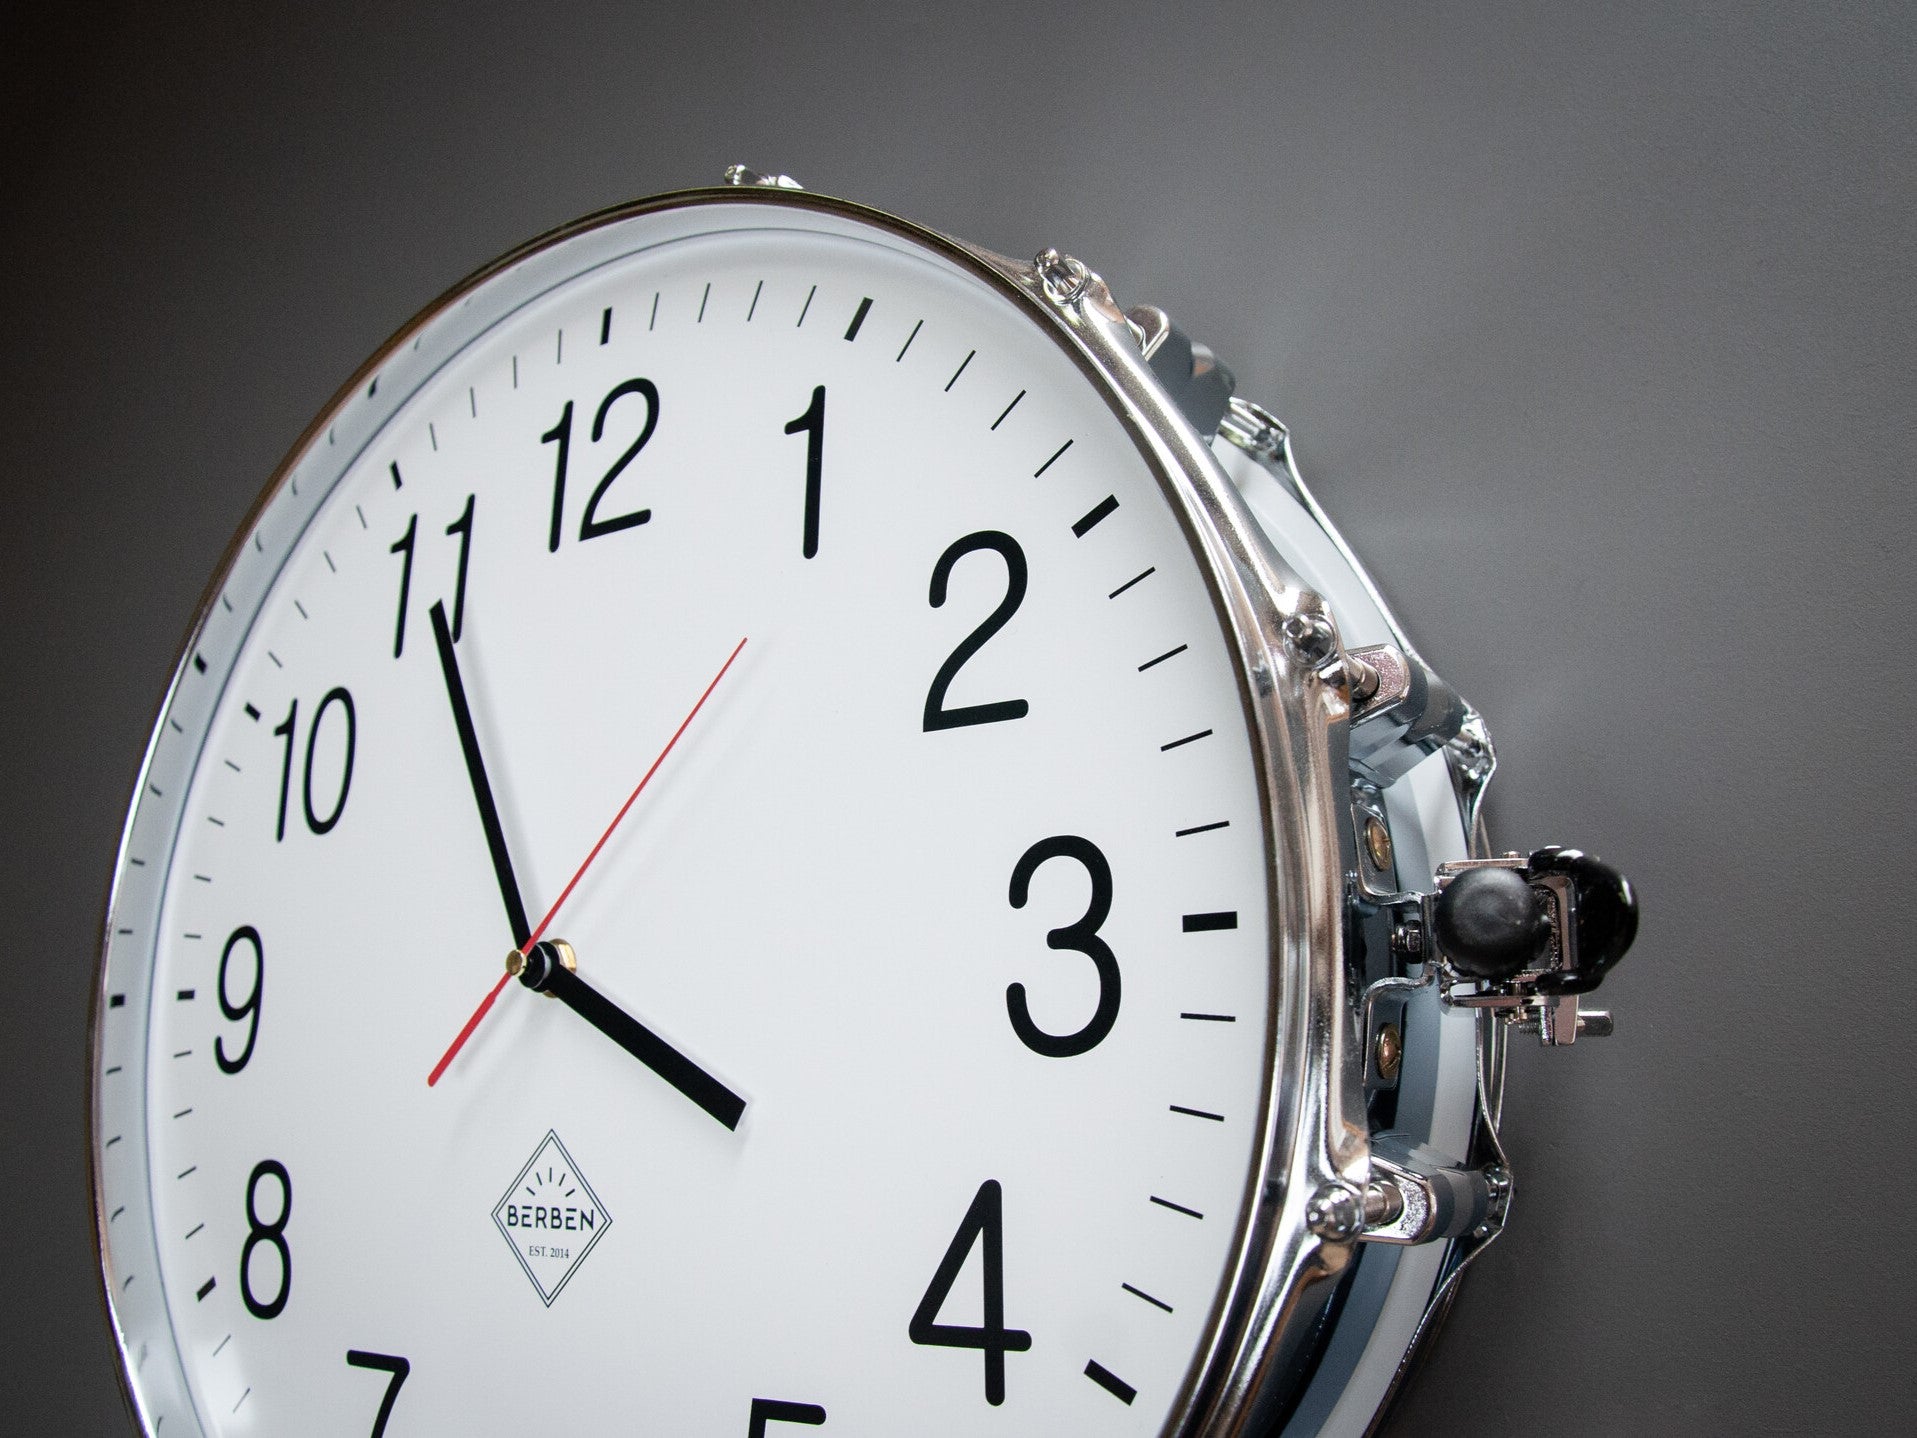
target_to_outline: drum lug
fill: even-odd
[[[1503,1229],[1513,1189],[1512,1177],[1502,1164],[1492,1163],[1476,1169],[1467,1168],[1395,1131],[1371,1136],[1371,1177],[1362,1195],[1363,1228],[1355,1235],[1360,1241],[1412,1245],[1470,1237],[1487,1241]]]

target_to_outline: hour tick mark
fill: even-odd
[[[1166,752],[1211,736],[1214,731],[1207,729],[1161,745],[1161,752]]]
[[[602,320],[599,343],[603,346],[607,344],[609,340],[613,311],[611,307],[606,307],[602,313]]]
[[[196,1293],[196,1301],[204,1301],[207,1295],[213,1291],[216,1285],[216,1278],[210,1276],[207,1281],[199,1287]]]
[[[125,1003],[125,994],[114,994],[109,997],[109,1008],[117,1009],[123,1007]]]
[[[976,350],[971,350],[967,355],[944,387],[945,392],[950,391],[976,354]]]
[[[1221,829],[1229,826],[1229,821],[1216,821],[1175,831],[1175,837],[1184,837]]]
[[[250,719],[256,722],[261,719],[261,711],[255,706],[249,702],[244,705],[244,711]]]
[[[706,282],[704,289],[701,302],[695,323],[702,323],[709,298],[711,286],[711,282]]]
[[[1237,929],[1238,917],[1236,910],[1185,914],[1181,925],[1184,933],[1193,933]]]
[[[1224,1115],[1174,1104],[1168,1106],[1169,1111],[1183,1115],[1223,1123]]]
[[[907,339],[895,358],[895,363],[901,361],[922,327],[924,321],[920,319],[914,326]]]
[[[763,288],[764,280],[760,279],[756,284],[754,294],[750,303],[746,320],[749,324],[753,320]]]
[[[863,297],[844,335],[844,339],[849,342],[855,340],[872,306],[873,302],[870,297]]]
[[[1114,496],[1108,495],[1071,526],[1075,537],[1081,538],[1118,508],[1120,504]]]
[[[1173,1307],[1138,1288],[1128,1283],[1121,1283],[1121,1287],[1126,1291],[1167,1313],[1174,1313]]]
[[[176,1001],[191,1001],[195,999],[196,993],[195,989],[189,988],[177,991],[176,997]]]
[[[1176,1204],[1167,1198],[1161,1198],[1155,1193],[1149,1195],[1153,1202],[1162,1208],[1169,1208],[1173,1214],[1185,1214],[1185,1218],[1204,1219],[1204,1214],[1200,1214],[1196,1208],[1188,1208],[1183,1204]]]
[[[1074,441],[1069,439],[1064,443],[1034,472],[1033,478],[1041,477],[1065,452],[1071,448]]]
[[[404,486],[398,464],[395,460],[388,465],[395,490],[400,490]]]
[[[817,290],[817,286],[815,283],[810,289],[795,323],[795,327],[802,327]]]
[[[1084,1371],[1086,1376],[1124,1403],[1129,1406],[1136,1398],[1136,1390],[1094,1360],[1088,1360]]]
[[[1138,666],[1138,672],[1142,673],[1159,664],[1187,650],[1188,645],[1182,643],[1174,648]]]
[[[207,669],[206,662],[201,654],[195,653],[193,660],[194,669],[199,673],[204,674]]]
[[[369,385],[367,396],[369,399],[376,396],[380,376],[375,375]]]
[[[994,432],[1025,396],[1026,390],[1021,389],[989,428]]]

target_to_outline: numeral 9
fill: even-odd
[[[248,1020],[249,1030],[244,1047],[236,1058],[228,1058],[222,1037],[215,1037],[215,1061],[222,1072],[234,1075],[244,1069],[253,1053],[258,1034],[264,970],[263,948],[259,932],[250,925],[242,925],[229,937],[221,955],[217,984],[219,1007],[229,1021]],[[250,945],[253,955],[253,972],[250,990],[236,1005],[228,996],[228,967],[236,949],[243,944]]]

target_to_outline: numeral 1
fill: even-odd
[[[814,388],[809,406],[802,414],[785,425],[783,430],[788,436],[803,433],[807,436],[807,449],[802,554],[809,559],[815,557],[818,549],[820,507],[822,484],[822,461],[826,392],[823,384]]]

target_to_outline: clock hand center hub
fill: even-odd
[[[555,997],[549,986],[554,968],[562,967],[575,974],[579,968],[575,949],[562,938],[535,942],[525,954],[517,949],[510,951],[505,960],[506,974],[519,978],[524,987]]]

